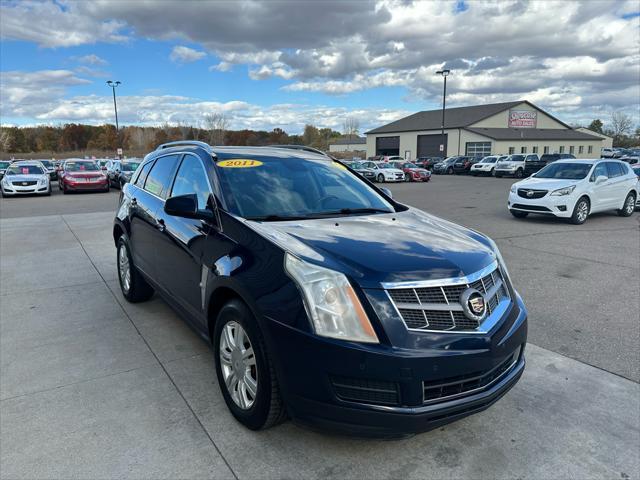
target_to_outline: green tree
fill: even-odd
[[[594,119],[589,125],[587,128],[592,131],[603,134],[603,122],[599,119]]]

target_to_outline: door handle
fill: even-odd
[[[156,226],[157,228],[160,232],[164,232],[166,230],[166,226],[164,220],[162,219],[158,219]]]

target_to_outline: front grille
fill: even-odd
[[[470,331],[477,330],[491,315],[495,311],[502,300],[509,300],[509,296],[505,281],[500,269],[496,267],[493,271],[469,283],[417,288],[393,288],[387,289],[387,293],[407,327],[412,330],[463,331]],[[473,288],[484,294],[487,307],[487,314],[481,322],[468,318],[463,312],[460,302],[460,295],[469,288]]]
[[[547,212],[552,211],[548,208],[543,206],[531,205],[518,204],[514,204],[513,203],[512,208],[534,211]]]
[[[423,399],[424,403],[433,403],[447,400],[448,398],[468,395],[475,391],[486,388],[508,374],[516,364],[519,358],[521,348],[518,348],[513,354],[508,357],[497,366],[489,370],[482,371],[435,381],[423,381]]]
[[[522,188],[517,190],[518,195],[523,198],[530,199],[538,199],[543,197],[549,192],[546,190],[524,189],[523,190]],[[531,195],[527,194],[532,191]]]
[[[16,181],[12,182],[14,186],[33,186],[37,184],[37,181]]]
[[[343,400],[369,404],[392,405],[399,405],[400,401],[398,384],[394,382],[337,376],[331,376],[330,379],[337,397]]]

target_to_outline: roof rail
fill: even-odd
[[[157,147],[156,150],[160,150],[180,146],[195,146],[200,147],[208,151],[208,152],[212,152],[212,146],[204,142],[192,140],[181,140],[179,141],[175,141],[162,144]]]

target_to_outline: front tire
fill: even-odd
[[[523,178],[524,174],[524,173],[522,169],[517,169],[515,173],[515,177],[518,178]]]
[[[381,174],[380,173],[377,177],[377,183],[384,183],[384,176]]]
[[[450,175],[452,175],[454,172],[452,167],[449,167],[447,170],[447,174]]]
[[[154,292],[153,289],[136,268],[131,257],[128,239],[124,234],[118,239],[117,254],[117,262],[118,278],[122,293],[126,300],[132,303],[136,303],[143,302],[151,298]]]
[[[580,225],[584,223],[588,217],[590,209],[590,201],[585,197],[581,197],[577,202],[575,206],[571,217],[569,222],[575,225]]]
[[[510,213],[516,218],[520,219],[525,218],[528,216],[529,212],[525,212],[521,211],[513,210],[510,209]]]
[[[630,192],[627,196],[624,204],[622,209],[617,210],[618,215],[622,217],[628,217],[632,215],[635,209],[636,198],[634,193]]]
[[[225,401],[233,416],[241,423],[251,430],[266,429],[279,423],[286,418],[286,411],[281,397],[278,383],[272,361],[255,318],[247,306],[238,299],[233,299],[223,306],[216,320],[213,339],[215,353],[217,378]]]
[[[409,173],[405,173],[404,181],[407,182],[411,182],[412,180],[412,178],[410,174]]]

